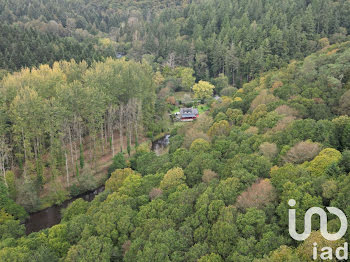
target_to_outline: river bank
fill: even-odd
[[[58,205],[54,205],[38,211],[29,214],[29,218],[25,221],[26,233],[27,235],[33,232],[37,232],[43,229],[51,227],[57,224],[61,221],[61,210],[67,207],[71,203],[77,199],[82,198],[86,201],[92,201],[95,197],[95,196],[104,191],[104,184],[95,189],[80,194],[72,198],[65,200],[62,204]],[[158,155],[162,153],[168,147],[170,135],[166,135],[161,138],[152,142],[151,149],[153,151]]]

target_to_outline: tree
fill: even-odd
[[[84,168],[84,157],[83,146],[84,145],[80,144],[80,154],[79,161],[81,170],[82,169]]]
[[[218,77],[213,79],[213,83],[215,87],[215,93],[217,94],[221,94],[221,91],[226,88],[228,87],[228,80],[227,76],[226,76],[223,74],[219,74],[219,76]]]
[[[190,150],[194,152],[205,152],[209,150],[210,148],[210,144],[205,140],[201,138],[197,138],[199,139],[194,140],[191,145]]]
[[[211,182],[212,180],[217,178],[218,176],[214,171],[206,169],[206,170],[203,171],[202,181],[205,183],[209,184],[210,180]]]
[[[202,99],[209,98],[213,95],[213,92],[214,88],[216,87],[208,82],[204,81],[199,81],[199,83],[195,84],[192,89],[194,93],[196,98]]]
[[[195,71],[191,68],[180,68],[180,72],[179,75],[181,79],[181,86],[182,86],[184,91],[190,91],[191,87],[195,84],[195,77],[193,76],[194,72]]]
[[[277,147],[275,143],[263,142],[259,147],[260,152],[266,157],[270,159],[273,159],[276,155],[278,152],[278,151]]]
[[[268,179],[263,179],[265,180],[260,180],[255,183],[251,186],[245,191],[238,196],[236,206],[237,204],[237,207],[245,209],[254,207],[256,208],[260,208],[265,206],[272,202],[276,199],[276,193],[274,188]]]
[[[117,191],[118,191],[123,184],[125,179],[132,174],[136,174],[135,173],[132,169],[128,168],[124,168],[126,169],[118,169],[114,171],[111,175],[111,176],[106,182],[106,190]]]
[[[123,169],[127,167],[126,161],[123,153],[120,152],[114,156],[112,161],[113,161],[111,166],[110,166],[108,170],[110,174],[111,173],[113,172],[117,169]]]
[[[67,262],[86,261],[110,261],[112,254],[113,249],[113,245],[111,239],[101,236],[99,237],[95,236],[91,236],[85,241],[80,241],[77,245],[70,247],[70,248],[67,254],[66,260]]]
[[[313,175],[318,176],[324,174],[327,169],[328,168],[333,164],[337,165],[340,161],[342,157],[341,153],[335,149],[331,148],[327,148],[323,150],[322,150],[316,158],[310,162],[310,166],[308,168]]]
[[[290,262],[299,262],[303,261],[299,258],[294,249],[289,247],[285,245],[282,245],[281,247],[272,252],[270,256],[266,261],[267,262],[277,262],[281,261]],[[265,262],[265,260],[261,261],[264,262]]]
[[[283,158],[285,162],[298,163],[303,163],[303,162],[312,160],[321,150],[320,145],[317,143],[313,143],[309,141],[302,141],[293,146],[286,154]]]
[[[228,135],[230,131],[230,127],[229,123],[225,120],[221,120],[221,121],[214,123],[210,128],[208,132],[208,134],[210,137],[219,136],[226,136]]]
[[[199,262],[221,262],[223,261],[220,255],[213,253],[211,253],[211,254],[203,256],[197,261]]]
[[[216,188],[215,191],[215,195],[220,199],[224,201],[226,205],[231,205],[235,203],[236,199],[239,194],[239,190],[241,186],[240,181],[238,178],[234,177],[230,178],[225,179],[227,180],[221,180],[219,184]]]
[[[10,149],[7,144],[4,136],[0,136],[0,169],[1,175],[3,179],[4,184],[8,187],[6,175],[6,172],[5,165],[9,158],[10,152],[11,152]]]
[[[174,168],[172,169],[171,169],[165,174],[163,179],[160,184],[160,188],[163,190],[172,190],[176,188],[178,186],[185,183],[185,176],[183,170],[180,168]]]
[[[350,117],[350,90],[347,90],[342,96],[339,101],[340,108],[340,112],[344,115],[349,115]]]

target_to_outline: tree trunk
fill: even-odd
[[[102,150],[102,154],[104,154],[104,134],[103,127],[103,123],[101,123],[101,140]]]
[[[70,148],[70,152],[72,165],[74,168],[74,163],[73,150],[72,139],[70,127],[68,125],[69,138]]]
[[[123,108],[124,108],[122,104],[121,103],[119,110],[119,129],[120,145],[121,151],[123,151]]]
[[[26,162],[27,158],[26,149],[26,144],[25,142],[24,131],[22,127],[22,137],[23,141],[24,155],[23,171],[24,176],[26,179]]]
[[[235,71],[233,68],[232,73],[232,86],[236,85],[235,84]]]
[[[65,149],[65,158],[66,172],[66,178],[68,187],[70,186],[69,179],[69,174],[68,161],[67,152]]]
[[[112,128],[111,137],[111,141],[112,153],[112,157],[116,156],[115,155],[114,141],[114,137],[113,130]]]

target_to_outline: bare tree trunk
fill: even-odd
[[[74,159],[73,152],[72,137],[70,127],[71,126],[68,126],[69,138],[70,148],[70,152],[72,165],[74,168]]]
[[[104,131],[105,143],[108,149],[108,135],[107,124],[107,120],[104,125]]]
[[[7,188],[8,188],[8,185],[6,179],[6,171],[4,166],[2,162],[2,170],[4,183]]]
[[[121,103],[119,110],[119,131],[120,143],[121,151],[123,151],[123,113],[124,107]]]
[[[7,145],[5,137],[3,136],[4,137],[0,137],[0,170],[2,174],[5,186],[8,187],[8,185],[6,179],[6,173],[5,164],[6,160],[8,163],[8,157],[10,152],[10,148]]]
[[[23,173],[25,178],[26,178],[26,162],[27,158],[26,149],[26,144],[25,142],[24,131],[22,127],[22,135],[23,143],[24,153],[24,157],[23,170],[24,168],[23,172],[24,171]]]
[[[104,136],[103,127],[103,123],[101,123],[101,140],[102,150],[102,154],[104,154]]]
[[[137,104],[136,118],[135,125],[135,137],[136,141],[140,141],[138,139],[138,129],[140,120],[140,116],[142,111],[142,102],[140,101],[138,101]]]
[[[69,179],[69,174],[68,161],[67,152],[65,149],[65,159],[66,171],[66,175],[67,185],[70,186]]]
[[[96,162],[97,164],[96,157],[96,136],[94,133],[93,138],[93,161],[95,169],[96,169]]]
[[[116,156],[115,155],[114,140],[114,136],[113,131],[114,131],[112,128],[111,137],[111,141],[112,153],[112,157]]]
[[[232,70],[232,86],[236,85],[235,84],[235,70]]]
[[[82,135],[81,124],[79,120],[78,122],[76,118],[77,118],[75,115],[75,122],[77,122],[78,128],[77,128],[79,139],[80,146],[82,143]]]

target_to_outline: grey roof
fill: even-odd
[[[198,109],[194,108],[181,108],[180,111],[181,117],[192,117],[192,118],[197,116],[198,114]]]

